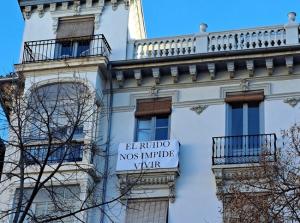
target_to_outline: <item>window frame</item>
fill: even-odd
[[[226,112],[226,116],[225,131],[226,136],[233,136],[232,133],[232,106],[230,103],[226,103],[226,109],[225,107]],[[265,130],[264,109],[264,101],[258,102],[259,104],[258,108],[259,112],[259,133],[257,134],[264,134]],[[252,102],[241,102],[239,103],[243,104],[243,134],[241,135],[249,135],[248,132],[249,132],[248,125],[248,104]]]
[[[157,119],[157,117],[162,116],[168,116],[168,127],[167,125],[168,131],[168,135],[166,140],[169,140],[170,138],[171,116],[171,114],[167,115],[157,115],[153,116],[137,117],[135,119],[134,137],[134,141],[136,142],[140,142],[138,140],[138,134],[139,130],[138,123],[139,125],[139,120],[143,118],[151,118],[151,139],[147,141],[160,141],[155,139],[155,135],[157,127],[156,123]]]
[[[126,203],[125,218],[125,222],[127,222],[128,218],[128,214],[129,202],[138,203],[143,202],[141,203],[150,202],[166,202],[167,207],[166,214],[166,223],[170,222],[169,221],[169,215],[170,203],[169,198],[165,197],[151,197],[147,198],[137,198],[127,199]]]

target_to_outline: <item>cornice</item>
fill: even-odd
[[[121,3],[124,4],[125,9],[128,10],[131,2],[130,0],[19,0],[19,5],[25,19],[30,19],[33,12],[38,12],[39,16],[42,17],[46,11],[50,10],[50,12],[60,11],[69,12],[74,12],[76,16],[79,15],[81,11],[87,9],[94,8],[98,9],[101,15],[103,8],[106,4],[111,6],[113,10],[117,9]]]

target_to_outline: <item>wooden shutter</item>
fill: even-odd
[[[138,100],[137,105],[137,107],[135,115],[137,117],[149,116],[164,115],[169,115],[171,112],[172,103],[171,98],[158,98],[156,99],[150,99]]]
[[[90,17],[88,18],[66,19],[59,20],[59,24],[57,32],[57,39],[69,38],[73,38],[85,36],[92,36],[94,33],[94,18]]]
[[[129,200],[128,202],[126,219],[126,223],[147,223],[151,222],[160,223],[166,223],[167,221],[168,209],[168,200],[158,200],[150,199],[148,200]]]
[[[245,92],[231,93],[227,94],[226,99],[225,97],[225,102],[228,103],[237,103],[254,102],[259,102],[263,101],[265,96],[263,91],[248,91],[250,92]]]

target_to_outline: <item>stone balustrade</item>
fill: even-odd
[[[288,23],[284,25],[263,27],[259,27],[250,29],[246,29],[218,32],[212,32],[210,33],[206,32],[207,25],[203,23],[200,26],[200,32],[196,34],[192,35],[179,36],[166,38],[161,38],[138,40],[132,42],[129,46],[129,50],[128,59],[139,59],[154,58],[176,56],[222,52],[227,51],[260,49],[297,45],[299,44],[299,25],[296,21],[296,13],[290,12],[288,15]]]
[[[139,40],[135,42],[134,43],[134,58],[136,59],[149,58],[161,57],[172,56],[187,55],[196,53],[196,47],[195,43],[196,41],[196,37],[192,35],[187,35],[189,36],[183,36],[167,38],[161,38],[151,39]]]
[[[282,46],[286,46],[286,29],[282,26],[277,26],[273,27],[265,27],[254,29],[241,30],[225,32],[220,32],[210,33],[208,36],[208,52],[216,52],[238,50],[253,49],[262,48],[266,48]]]

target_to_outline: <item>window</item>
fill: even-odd
[[[84,126],[89,120],[90,108],[89,103],[90,95],[86,86],[80,83],[74,83],[65,82],[46,85],[33,90],[30,99],[28,109],[28,121],[24,135],[27,149],[26,158],[27,165],[33,165],[46,162],[49,164],[65,162],[78,162],[82,161],[83,155],[85,132],[84,134]]]
[[[41,189],[36,196],[33,202],[29,214],[32,215],[27,217],[25,222],[33,222],[31,218],[32,216],[39,220],[44,220],[51,217],[58,217],[67,214],[71,211],[75,211],[79,208],[81,203],[80,198],[80,186],[66,186],[62,187],[58,186],[57,187],[47,188]],[[32,189],[25,189],[24,192],[23,203],[24,208],[32,193]],[[72,216],[62,219],[63,222],[72,223],[77,222],[76,217]],[[19,195],[19,190],[16,190],[15,204],[16,206],[18,201]],[[61,222],[61,220],[56,221],[50,221],[53,222]]]
[[[168,200],[150,199],[148,200],[129,200],[127,206],[126,223],[167,223],[168,221]]]
[[[87,17],[85,18],[65,18],[60,20],[57,33],[57,38],[58,40],[55,49],[55,58],[63,58],[87,56],[89,54],[90,48],[91,37],[94,32],[94,17]]]
[[[264,93],[255,91],[253,92],[236,93],[227,95],[225,101],[228,103],[227,108],[227,134],[225,146],[226,150],[226,156],[230,159],[235,159],[235,157],[255,157],[252,159],[257,159],[260,153],[262,145],[262,141],[266,140],[262,134],[262,119],[261,115],[262,113],[262,102],[264,98]],[[233,160],[227,160],[234,163],[236,162]]]
[[[169,118],[171,111],[171,99],[167,98],[161,98],[159,99],[150,99],[142,100],[138,101],[136,113],[135,113],[137,121],[136,128],[136,141],[148,141],[161,140],[165,140],[169,139]]]
[[[144,141],[165,140],[169,139],[169,116],[155,116],[151,117],[137,118],[137,133],[136,138],[138,142]]]

